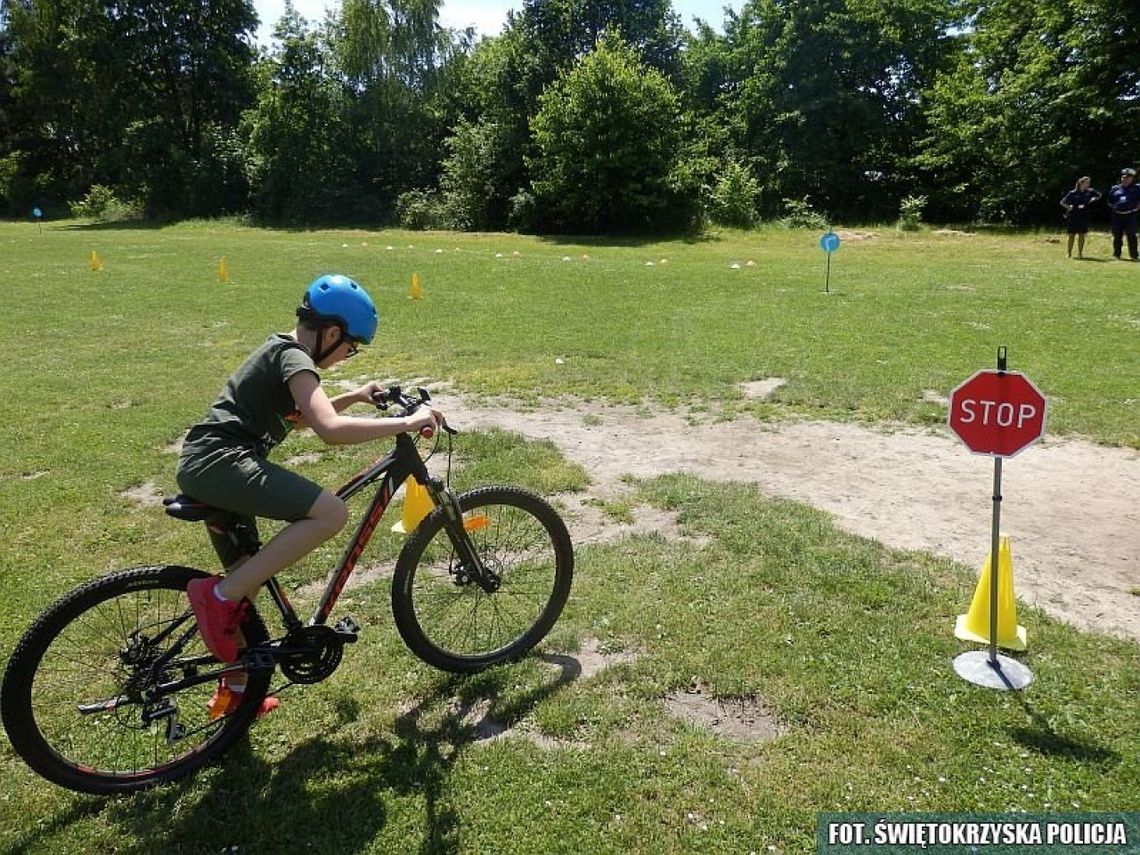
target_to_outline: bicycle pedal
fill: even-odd
[[[187,736],[187,728],[179,721],[176,714],[167,719],[166,731],[165,738],[168,745],[173,745]]]
[[[334,626],[334,631],[341,640],[346,643],[352,643],[356,641],[360,631],[360,627],[351,616],[345,616],[338,621]]]

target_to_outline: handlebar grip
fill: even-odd
[[[429,426],[425,426],[424,428],[420,429],[419,434],[422,438],[427,439],[431,439],[435,432],[433,428]]]

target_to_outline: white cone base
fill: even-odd
[[[1027,686],[1032,682],[1033,676],[1029,668],[1014,659],[998,654],[996,658],[996,667],[991,665],[988,651],[971,651],[957,656],[954,660],[954,669],[959,676],[973,684],[1002,691],[1019,690]]]

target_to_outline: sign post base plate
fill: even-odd
[[[954,659],[954,668],[957,674],[967,681],[983,687],[1006,691],[1023,689],[1032,682],[1033,675],[1029,668],[1017,660],[998,654],[995,663],[991,663],[988,651],[972,651],[961,654]]]

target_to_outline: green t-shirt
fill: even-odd
[[[218,444],[252,445],[260,456],[265,456],[291,432],[300,415],[288,386],[288,381],[299,372],[306,371],[319,375],[313,359],[306,348],[288,335],[274,334],[241,365],[227,381],[218,398],[210,408],[205,419],[189,430],[182,454],[186,457],[186,446],[205,449],[216,448]]]

